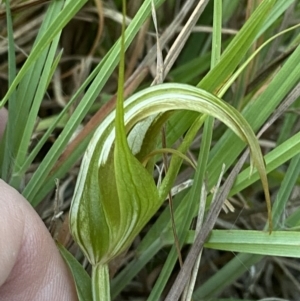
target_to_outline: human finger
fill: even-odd
[[[0,300],[5,301],[28,301],[64,300],[68,301],[77,300],[75,286],[71,275],[67,267],[59,253],[51,236],[39,216],[25,199],[15,190],[8,185],[4,181],[0,180],[0,240]]]

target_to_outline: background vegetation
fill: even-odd
[[[185,259],[195,238],[195,218],[198,214],[199,196],[204,183],[208,194],[204,220],[207,221],[213,190],[217,187],[223,164],[222,189],[214,203],[220,204],[227,197],[227,206],[216,219],[214,229],[205,245],[193,294],[193,300],[253,300],[270,297],[274,300],[300,300],[299,232],[300,220],[299,198],[300,146],[299,124],[300,62],[299,34],[300,4],[294,0],[240,0],[190,1],[154,0],[156,15],[151,8],[152,1],[127,0],[127,28],[125,37],[126,61],[124,93],[126,97],[154,84],[165,82],[184,83],[199,87],[222,98],[241,112],[258,136],[265,159],[273,208],[273,234],[267,234],[267,212],[264,194],[257,170],[249,177],[249,158],[238,161],[247,145],[221,123],[208,117],[188,146],[185,158],[173,186],[172,195],[139,234],[128,251],[115,259],[110,265],[112,300],[164,300],[179,273],[178,246],[181,250],[181,257]],[[8,125],[0,146],[1,177],[21,192],[36,209],[49,228],[54,238],[69,250],[90,274],[91,268],[70,236],[68,225],[68,213],[82,156],[96,128],[115,107],[118,75],[116,67],[119,61],[122,14],[121,1],[56,0],[52,1],[4,1],[0,7],[0,86],[1,104],[9,108]],[[165,147],[181,150],[199,115],[195,112],[181,111],[169,115],[157,148]],[[155,156],[157,168],[152,177],[158,182],[163,172],[163,164],[177,158],[170,154]],[[172,202],[178,239],[174,239],[169,206]],[[295,27],[281,35],[275,35],[295,25]],[[226,179],[233,179],[237,174],[233,187]],[[203,228],[214,225],[203,222]],[[238,70],[246,61],[245,70]]]

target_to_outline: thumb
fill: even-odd
[[[26,200],[15,190],[8,185],[4,181],[0,180],[0,206],[1,210],[0,225],[0,300],[5,301],[26,301],[67,300],[65,301],[77,300],[75,287],[70,273],[59,253],[51,236],[38,215]]]

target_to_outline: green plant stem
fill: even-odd
[[[110,287],[109,272],[108,265],[106,264],[99,264],[92,267],[92,289],[93,301],[109,301],[111,300],[110,293]]]

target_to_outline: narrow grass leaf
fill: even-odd
[[[59,248],[60,253],[67,264],[73,276],[79,301],[83,301],[92,300],[92,292],[91,281],[90,277],[83,267],[73,255],[61,245],[57,244],[58,250]]]
[[[13,163],[13,159],[16,151],[16,145],[17,143],[15,127],[16,123],[14,116],[16,116],[17,108],[17,101],[16,94],[15,92],[10,96],[10,101],[8,117],[8,121],[6,127],[6,133],[3,141],[1,145],[1,171],[1,179],[8,181]],[[9,1],[5,1],[6,11],[7,28],[8,48],[8,81],[9,87],[13,82],[16,75],[16,69],[15,46],[13,32],[13,27]]]
[[[273,231],[271,235],[261,231],[239,230],[213,230],[208,241],[205,245],[205,247],[215,249],[227,251],[248,253],[271,256],[279,256],[300,258],[300,254],[299,250],[300,246],[300,232],[284,231]]]

